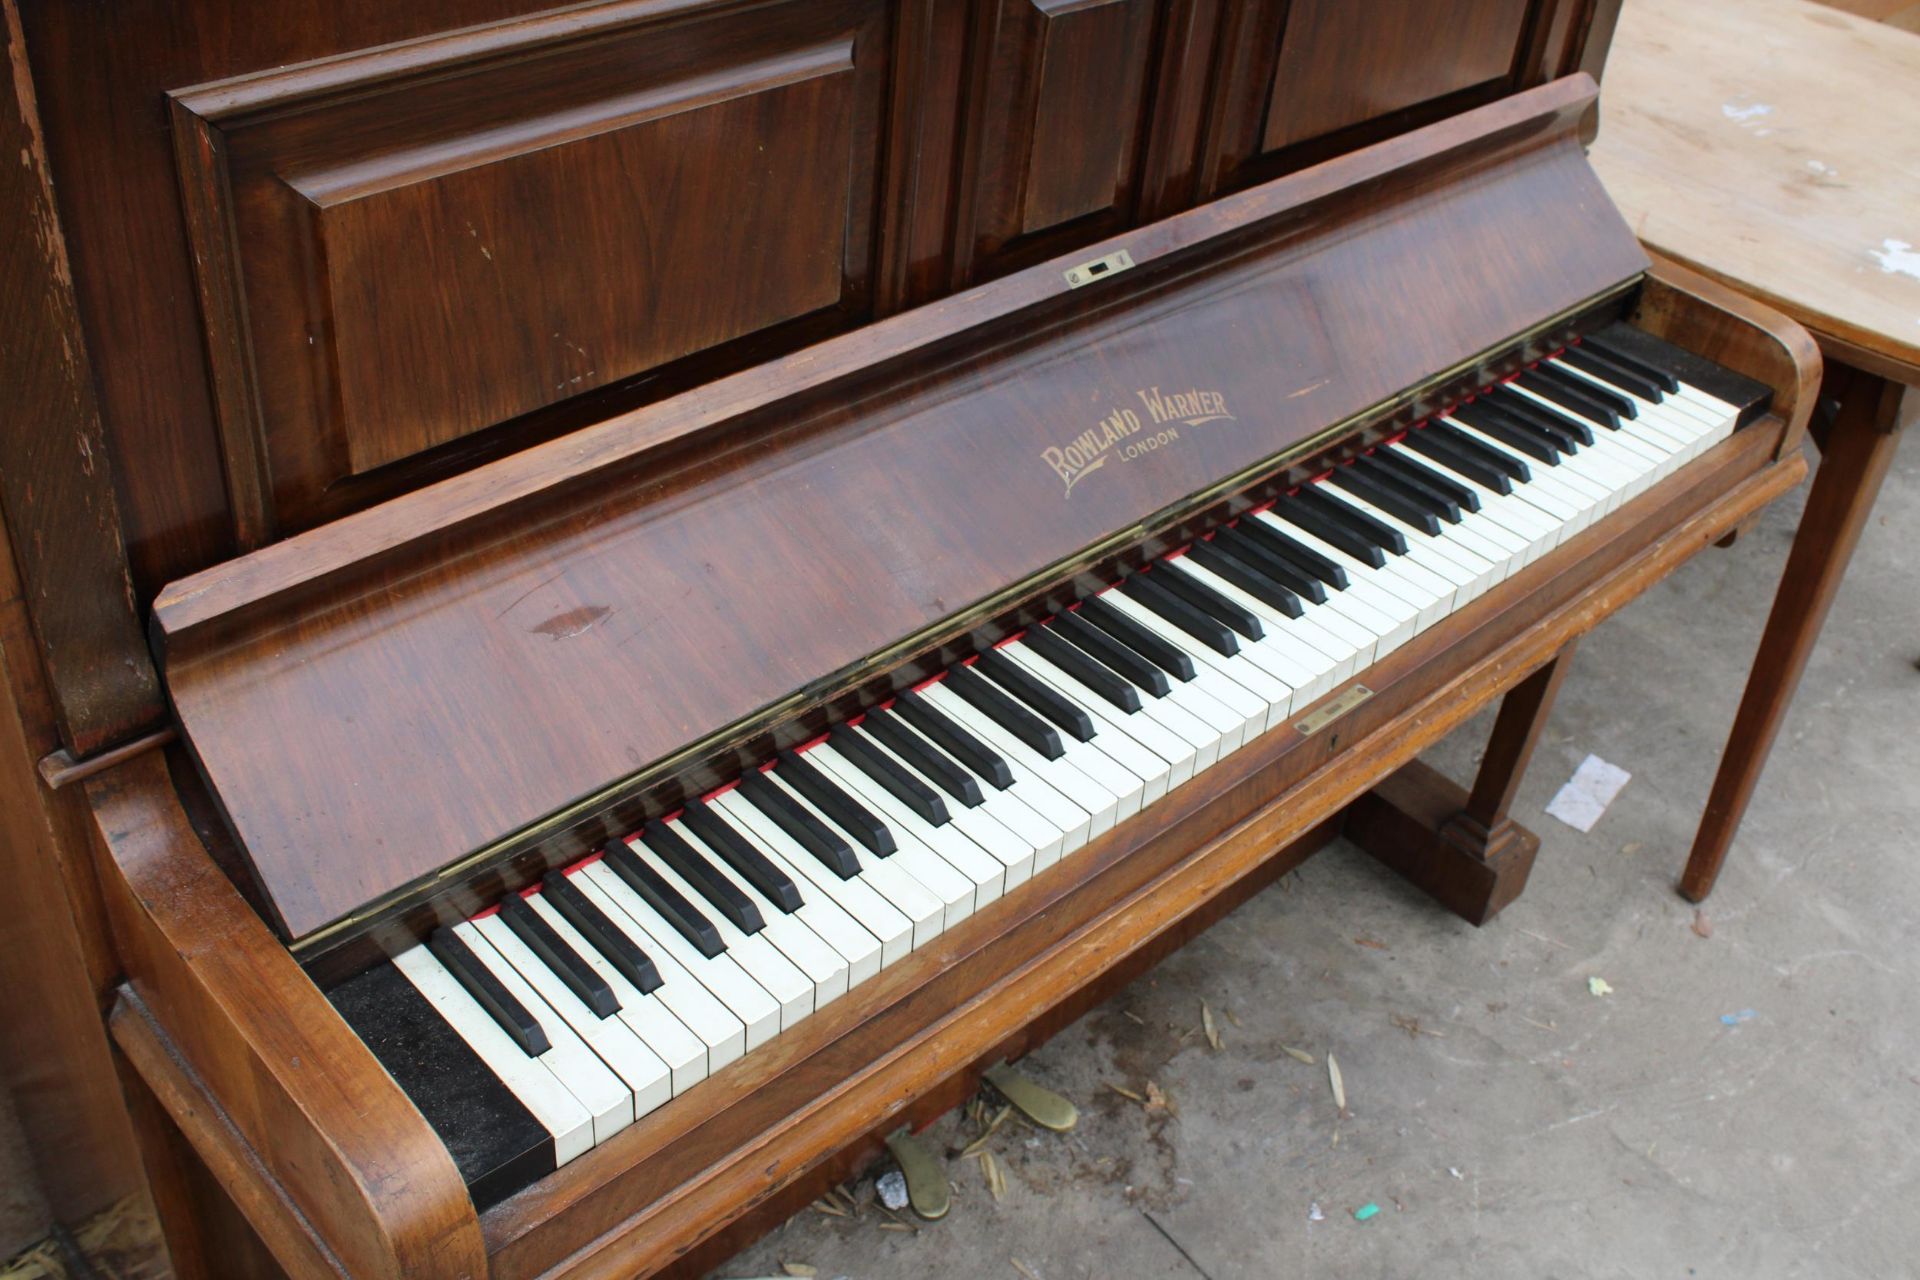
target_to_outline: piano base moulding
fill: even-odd
[[[182,1136],[291,1275],[620,1277],[698,1271],[876,1158],[887,1132],[926,1123],[973,1092],[983,1069],[1023,1054],[1253,893],[1302,862],[1351,823],[1365,841],[1383,829],[1379,809],[1410,788],[1433,795],[1415,757],[1490,702],[1517,688],[1537,703],[1528,682],[1593,627],[1803,478],[1807,466],[1796,447],[1818,358],[1794,326],[1675,268],[1656,263],[1635,320],[1657,333],[1684,327],[1691,347],[1780,389],[1770,414],[1363,673],[1372,696],[1309,737],[1288,726],[1268,733],[765,1047],[717,1073],[701,1088],[484,1214],[476,1214],[440,1141],[210,857],[189,823],[161,755],[140,756],[88,782],[102,875],[129,976],[110,1019],[115,1042]],[[1483,786],[1510,796],[1512,778],[1491,778]]]

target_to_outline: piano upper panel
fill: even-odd
[[[1259,136],[1276,102],[1291,110],[1326,83],[1275,79],[1278,64],[1326,65],[1310,23],[1281,28],[1278,0],[1104,0],[1090,5],[1008,0],[608,1],[562,6],[503,0],[272,6],[212,0],[122,10],[18,0],[83,324],[92,352],[138,602],[171,578],[598,419],[1153,219],[1294,164],[1283,152],[1256,175],[1233,139]],[[1488,98],[1559,75],[1586,21],[1583,0],[1532,0],[1516,18],[1502,0],[1462,0],[1480,19],[1494,46],[1526,48]],[[1405,76],[1390,46],[1361,43],[1353,74],[1369,85]],[[1363,125],[1381,137],[1463,105],[1447,95]],[[1225,154],[1232,182],[1206,176]]]
[[[1081,291],[1067,287],[1059,261],[622,417],[172,585],[157,603],[156,624],[178,717],[283,929],[297,939],[753,717],[765,721],[790,697],[817,701],[881,653],[975,621],[1007,593],[1429,379],[1627,284],[1646,262],[1586,165],[1577,133],[1594,91],[1582,77],[1558,83],[1098,246],[1129,249],[1138,267]]]
[[[838,329],[868,316],[887,51],[884,0],[790,1],[664,25],[653,9],[550,15],[482,36],[457,35],[186,91],[173,98],[192,240],[210,327],[227,339],[212,346],[222,441],[242,520],[256,541],[366,502],[367,474],[556,403],[743,338],[807,321]]]

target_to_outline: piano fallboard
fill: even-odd
[[[183,580],[161,594],[153,621],[179,723],[244,855],[257,901],[287,939],[311,940],[563,821],[575,821],[696,751],[773,728],[842,687],[1004,606],[1030,584],[1264,472],[1426,384],[1631,285],[1647,262],[1583,158],[1580,130],[1594,102],[1592,82],[1577,76],[1280,180],[537,448]],[[1134,265],[1074,288],[1066,269],[1124,249]]]

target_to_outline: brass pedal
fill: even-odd
[[[886,1145],[906,1180],[909,1205],[918,1216],[931,1222],[946,1217],[951,1205],[951,1186],[942,1163],[927,1146],[913,1137],[904,1126],[886,1139]]]
[[[1040,1127],[1056,1132],[1068,1132],[1076,1126],[1078,1118],[1077,1108],[1065,1097],[1032,1081],[1016,1072],[1006,1063],[1001,1063],[984,1072],[984,1077],[1019,1113]]]

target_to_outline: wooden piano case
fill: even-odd
[[[539,445],[173,584],[158,600],[153,629],[188,749],[136,757],[88,781],[100,875],[126,976],[109,1015],[113,1039],[173,1130],[293,1275],[612,1276],[695,1271],[874,1157],[881,1137],[964,1099],[986,1066],[1018,1055],[1340,832],[1356,805],[1450,729],[1539,671],[1614,610],[1797,482],[1817,355],[1795,326],[1672,267],[1647,264],[1585,165],[1580,143],[1595,104],[1591,80],[1575,76],[1384,141]],[[1054,608],[1082,584],[1141,561],[1618,312],[1774,389],[1767,415],[1328,696],[1344,712],[1274,730],[831,1006],[536,1185],[477,1215],[436,1136],[330,1006],[314,979],[533,878],[644,814]],[[1213,390],[1234,416],[1068,486],[1045,452],[1120,395],[1155,385]],[[892,533],[840,513],[894,484],[924,525]],[[1125,249],[1131,267],[1079,289],[1068,272]],[[458,697],[473,708],[423,738],[408,727]],[[616,605],[654,624],[595,635]],[[806,595],[843,605],[830,627],[808,621]],[[525,621],[500,622],[530,588],[548,593]],[[177,1257],[219,1247],[178,1224]],[[516,724],[539,749],[518,759],[500,749]],[[356,679],[376,685],[349,713],[335,703]],[[743,598],[793,624],[764,630]],[[328,824],[302,824],[303,803],[329,812]],[[541,738],[540,714],[574,738]]]

